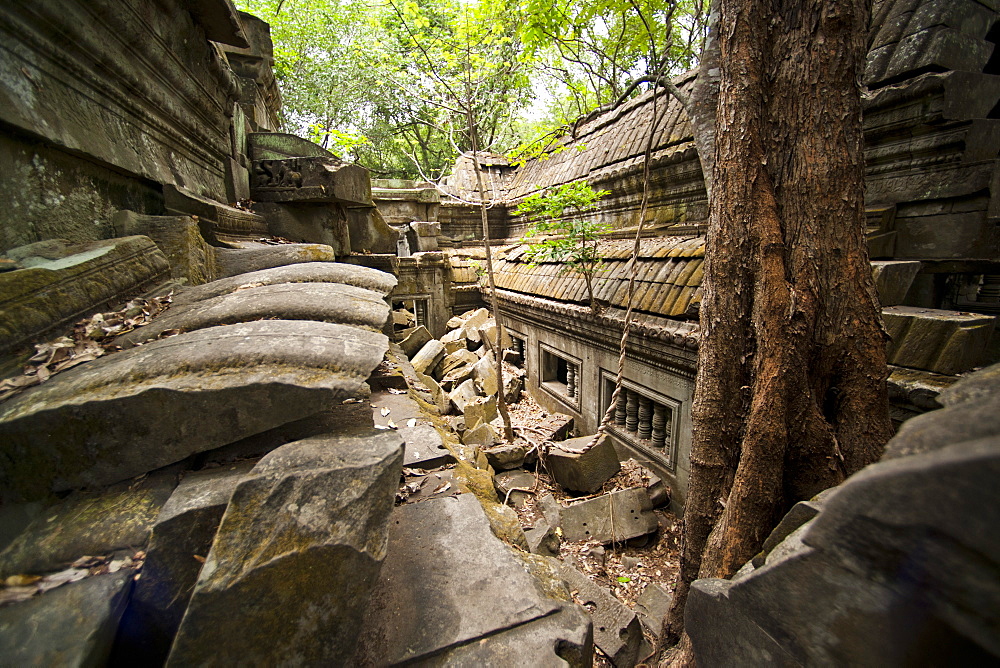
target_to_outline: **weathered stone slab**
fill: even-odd
[[[902,304],[916,275],[920,270],[922,264],[918,261],[871,261],[872,270],[881,306],[891,306]]]
[[[153,528],[140,578],[135,587],[119,629],[115,652],[130,661],[150,665],[161,665],[166,659],[202,566],[201,560],[207,555],[224,512],[234,491],[253,466],[253,462],[246,461],[226,466],[187,473],[162,509]]]
[[[417,402],[407,394],[397,394],[386,392],[375,392],[371,397],[372,414],[375,427],[381,428],[394,428],[403,439],[405,445],[404,466],[416,468],[434,468],[454,462],[454,458],[444,445],[441,435],[433,425],[429,423]]]
[[[262,664],[332,665],[344,663],[353,653],[365,608],[387,550],[388,523],[402,466],[402,442],[397,434],[385,430],[366,437],[343,438],[318,436],[284,446],[263,458],[234,492],[206,561],[168,659],[167,666],[199,665],[205,663],[238,664],[250,656]]]
[[[492,354],[488,354],[479,359],[473,366],[473,375],[477,385],[484,396],[495,396],[499,389],[499,385],[496,370],[496,364]]]
[[[530,495],[526,492],[514,488],[521,488],[534,489],[536,480],[533,474],[522,469],[499,472],[493,478],[496,491],[500,500],[506,503],[510,503],[517,507],[522,507]]]
[[[433,338],[425,326],[421,326],[413,327],[399,343],[400,346],[408,357],[412,357],[427,343]]]
[[[76,245],[63,240],[44,241],[8,251],[6,256],[17,261],[22,269],[0,273],[0,356],[33,341],[46,332],[115,301],[130,298],[166,279],[169,274],[169,265],[166,257],[147,236],[132,236]]]
[[[433,399],[433,402],[441,415],[445,415],[449,413],[451,409],[451,403],[448,395],[433,377],[423,374],[417,374],[419,380],[429,391]]]
[[[469,378],[460,384],[449,394],[449,398],[453,406],[458,413],[464,415],[464,410],[466,406],[477,399],[478,395],[473,379]]]
[[[346,204],[366,206],[372,206],[369,171],[357,164],[343,162],[333,157],[313,157],[288,158],[279,160],[254,160],[251,184],[251,198],[258,202],[338,202]]]
[[[389,307],[379,293],[348,285],[329,283],[286,283],[247,288],[219,296],[170,308],[146,325],[116,338],[114,343],[126,348],[155,339],[163,333],[173,329],[188,332],[216,326],[267,319],[294,321],[315,321],[357,326],[378,331],[382,329],[389,315]]]
[[[307,321],[261,321],[201,330],[154,342],[70,369],[0,405],[0,456],[6,462],[0,474],[0,488],[7,497],[36,497],[55,491],[116,482],[266,430],[319,412],[334,402],[359,395],[371,370],[380,363],[389,343],[384,335],[355,327]]]
[[[388,665],[431,658],[451,648],[476,644],[487,650],[505,634],[535,620],[545,618],[560,608],[559,603],[538,594],[534,580],[506,546],[495,537],[479,503],[471,493],[396,507],[390,525],[389,552],[366,613],[357,653],[352,663],[364,665]],[[551,640],[553,647],[558,638],[556,634]]]
[[[176,279],[186,279],[190,285],[200,285],[215,279],[215,251],[203,238],[197,221],[189,216],[157,216],[143,215],[127,210],[117,211],[112,220],[116,236],[144,235],[152,239],[168,259],[170,267],[170,276]]]
[[[883,319],[891,339],[887,349],[889,363],[944,374],[954,374],[964,372],[982,364],[986,358],[987,347],[994,328],[995,316],[903,306],[883,308]]]
[[[591,499],[570,504],[561,508],[561,519],[560,523],[565,539],[573,541],[582,540],[596,540],[606,544],[612,542],[619,542],[654,532],[658,527],[657,517],[652,511],[652,505],[644,488],[628,488]]]
[[[128,568],[114,573],[95,576],[55,588],[39,596],[17,604],[0,608],[0,655],[4,664],[14,666],[105,666],[111,650],[119,620],[125,608],[134,573]]]
[[[269,236],[267,225],[263,217],[248,211],[229,206],[198,195],[186,189],[167,184],[163,187],[164,203],[168,213],[196,217],[203,237],[212,245],[225,247],[243,242],[256,240]]]
[[[431,376],[431,372],[440,361],[444,355],[444,346],[437,339],[433,339],[425,344],[411,360],[412,368],[418,373],[422,373]]]
[[[310,283],[328,283],[349,285],[386,295],[396,286],[396,279],[391,274],[361,266],[332,262],[308,262],[255,271],[214,281],[197,287],[183,290],[173,298],[172,308],[198,301],[202,301],[234,292],[248,285],[262,286],[281,284]]]
[[[335,262],[337,258],[333,248],[323,244],[293,244],[263,245],[243,244],[238,248],[219,248],[215,250],[218,276],[223,278],[283,266],[311,262]]]
[[[287,158],[309,157],[336,158],[333,154],[315,143],[293,134],[274,132],[252,132],[247,135],[248,145],[251,160],[279,160]]]
[[[570,452],[561,447],[576,450],[583,449],[594,436],[583,436],[554,443],[545,460],[545,465],[555,481],[561,486],[570,490],[587,493],[597,492],[610,479],[620,471],[621,467],[613,444],[609,438],[601,439],[598,445],[582,453]]]
[[[635,614],[608,592],[582,573],[571,566],[561,563],[559,567],[559,573],[570,589],[590,610],[594,625],[594,642],[608,657],[615,666],[632,666],[636,663],[638,649],[642,638],[642,630],[641,625]]]
[[[441,386],[446,389],[451,388],[453,392],[457,388],[463,385],[468,381],[472,383],[471,387],[473,392],[478,393],[478,388],[476,388],[474,381],[474,367],[471,365],[465,365],[453,369],[441,378]]]
[[[656,583],[651,582],[647,584],[636,601],[635,609],[642,625],[656,637],[660,635],[663,623],[668,613],[672,600],[672,594]]]
[[[543,556],[558,557],[560,553],[561,540],[554,527],[544,522],[541,526],[536,526],[525,530],[525,537],[528,544],[528,548],[531,553]]]
[[[139,482],[129,481],[99,492],[77,492],[42,512],[0,555],[0,578],[18,574],[37,574],[63,569],[80,557],[107,555],[122,549],[141,549],[146,543],[158,514],[177,483],[176,472],[168,471],[155,474]]]

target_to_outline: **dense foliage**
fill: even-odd
[[[639,76],[680,72],[694,65],[704,31],[704,0],[521,0],[520,4],[488,0],[387,0],[383,5],[355,0],[238,0],[238,6],[271,24],[276,73],[283,97],[283,130],[306,136],[348,160],[355,160],[371,169],[374,177],[437,178],[453,163],[457,153],[471,149],[470,124],[475,123],[481,148],[501,153],[520,147],[522,151],[539,137],[549,137],[534,148],[548,146],[558,127],[599,106],[615,102]]]

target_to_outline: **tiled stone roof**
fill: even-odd
[[[698,237],[669,237],[642,240],[637,265],[634,306],[639,312],[667,318],[694,317],[693,305],[700,302],[705,240]],[[538,296],[562,302],[587,305],[586,282],[582,274],[564,270],[564,265],[556,262],[531,262],[527,255],[528,246],[517,245],[500,252],[495,263],[496,287],[507,291]],[[630,239],[601,241],[600,248],[604,262],[593,278],[595,298],[604,305],[621,309],[627,308],[629,273],[628,262],[634,245]]]

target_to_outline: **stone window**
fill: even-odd
[[[574,407],[578,407],[580,394],[578,380],[580,373],[580,360],[568,355],[545,344],[539,344],[540,349],[539,362],[540,360],[539,379],[541,387],[564,402]]]
[[[642,387],[626,379],[616,402],[614,418],[609,426],[608,431],[619,440],[665,465],[669,470],[674,471],[676,457],[677,421],[679,402]],[[603,370],[602,377],[602,417],[609,406],[615,385],[615,375]]]
[[[393,299],[392,304],[393,311],[405,311],[413,316],[413,320],[406,325],[393,319],[397,329],[402,329],[414,326],[427,326],[428,300],[427,296],[418,296]]]
[[[509,328],[505,328],[505,332],[509,335],[512,341],[512,345],[507,349],[513,353],[508,357],[504,358],[515,366],[523,369],[527,369],[526,360],[527,340],[524,335],[514,331]]]

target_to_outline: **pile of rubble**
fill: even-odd
[[[452,318],[447,323],[449,330],[440,340],[432,338],[425,326],[406,328],[397,334],[403,351],[407,354],[416,373],[434,396],[434,402],[442,415],[450,416],[450,425],[459,435],[463,444],[487,449],[497,441],[497,428],[492,422],[497,419],[497,396],[502,387],[497,372],[497,354],[502,355],[503,376],[502,391],[505,402],[516,402],[521,393],[525,371],[512,363],[520,360],[520,354],[513,348],[513,339],[504,331],[502,345],[497,344],[498,330],[496,322],[487,309],[481,308]],[[409,313],[396,311],[393,322],[408,321]]]

